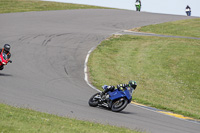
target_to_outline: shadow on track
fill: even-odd
[[[13,75],[9,74],[0,73],[0,76],[11,76]]]
[[[97,108],[108,111],[115,113],[128,114],[137,114],[135,113],[126,111],[114,112],[110,109],[102,106],[103,107],[99,107],[99,105]]]

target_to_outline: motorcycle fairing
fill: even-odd
[[[123,91],[116,89],[116,90],[112,92],[108,92],[108,93],[110,97],[109,98],[113,101],[120,98],[125,97],[127,98],[129,102],[131,101],[132,97],[130,94],[131,93],[127,90],[129,89],[127,89]]]

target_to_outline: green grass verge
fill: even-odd
[[[177,21],[173,22],[169,22],[160,24],[146,26],[142,27],[139,29],[137,29],[138,31],[145,32],[161,34],[169,35],[182,36],[195,37],[200,38],[200,18],[195,18],[197,19],[190,19]]]
[[[8,106],[9,105],[0,104],[0,132],[3,133],[9,132],[10,133],[33,133],[37,132],[44,133],[56,133],[54,132],[61,133],[114,133],[118,132],[123,133],[139,133],[139,132],[123,128],[112,126],[93,123],[86,121],[84,121],[73,119],[62,117],[45,113],[42,113],[28,109],[19,108]]]
[[[87,5],[73,4],[66,3],[50,2],[43,1],[37,0],[0,0],[0,13],[4,13],[19,12],[39,11],[56,10],[62,10],[79,9],[98,9],[103,8],[105,7],[91,6]]]
[[[138,86],[132,98],[137,102],[147,104],[159,108],[168,110],[188,116],[200,119],[200,77],[199,79],[200,71],[199,67],[200,61],[200,40],[185,39],[167,38],[143,36],[137,36],[125,35],[123,36],[114,36],[109,39],[104,41],[94,50],[90,56],[88,64],[90,75],[90,80],[94,86],[100,89],[102,85],[106,84],[111,85],[116,85],[120,83],[128,83],[129,80],[137,80]]]

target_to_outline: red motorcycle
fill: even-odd
[[[1,70],[5,67],[3,66],[8,64],[6,63],[12,63],[12,61],[7,58],[7,54],[6,54],[3,52],[1,52],[0,57],[0,70]]]

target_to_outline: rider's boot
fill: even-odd
[[[1,67],[0,65],[0,70],[3,70],[4,68],[3,64]]]
[[[105,93],[105,91],[102,91],[100,95],[102,98]]]

